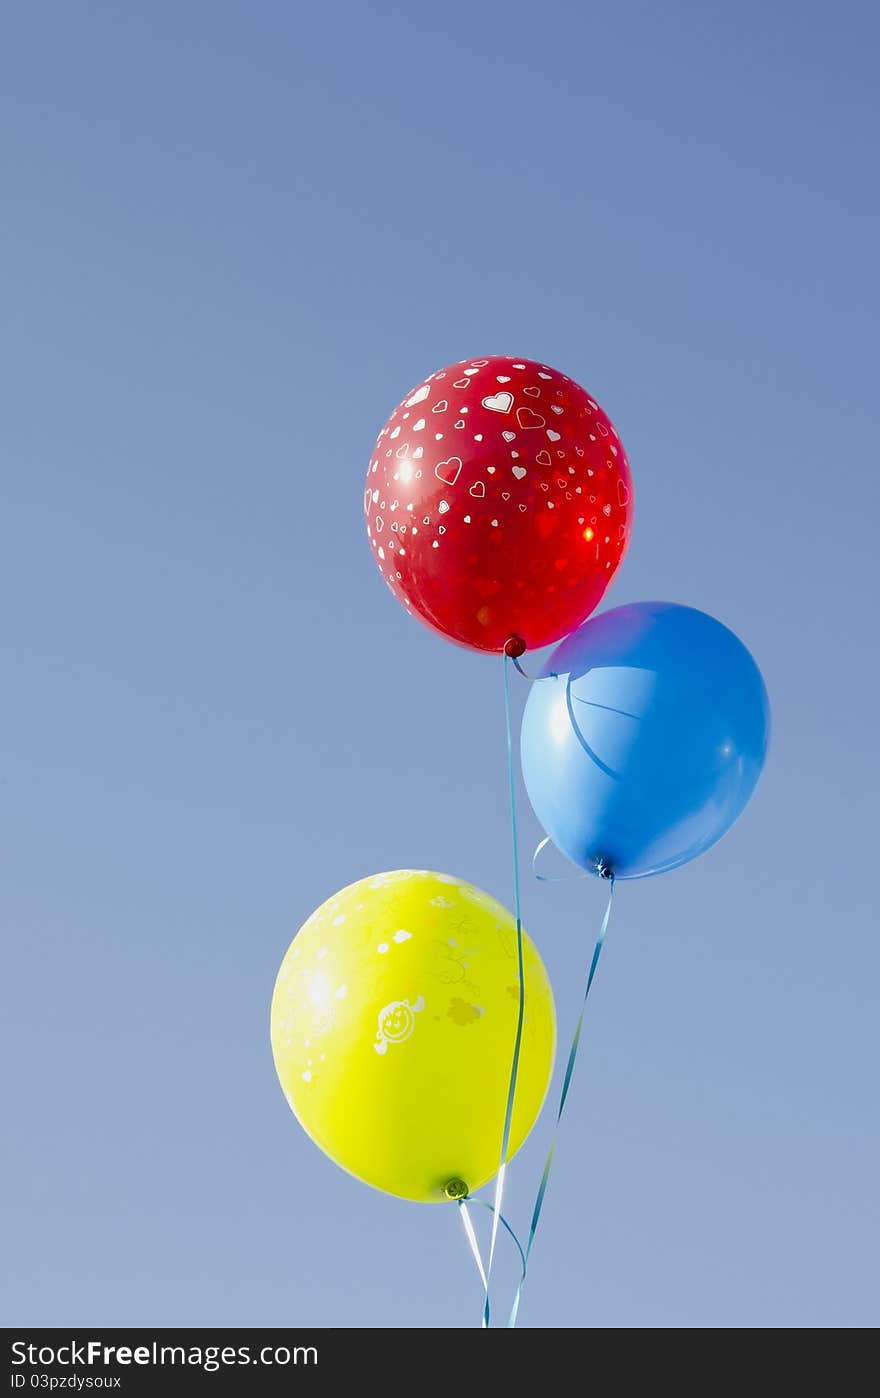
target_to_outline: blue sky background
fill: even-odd
[[[878,1322],[877,875],[876,59],[880,20],[873,4],[490,3],[435,6],[259,3],[62,4],[6,4],[0,17],[2,588],[2,864],[5,1249],[3,1314],[7,1324],[450,1326],[478,1324],[481,1294],[453,1210],[412,1206],[373,1193],[337,1171],[300,1133],[275,1082],[266,1026],[274,974],[295,928],[334,889],[374,870],[413,865],[459,873],[511,902],[500,664],[446,645],[405,617],[372,564],[362,524],[362,477],[378,427],[414,381],[454,358],[499,352],[544,358],[585,383],[616,420],[632,462],[637,497],[633,546],[607,602],[660,597],[705,608],[741,634],[764,670],[774,711],[774,747],[755,801],[726,841],[685,870],[621,888],[521,1320],[531,1326],[853,1326]],[[603,894],[595,883],[526,884],[526,918],[553,976],[565,1036]],[[524,1226],[550,1124],[546,1115],[512,1174],[510,1214]],[[540,834],[527,811],[524,844]]]

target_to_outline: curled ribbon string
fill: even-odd
[[[488,1292],[488,1279],[483,1263],[472,1221],[467,1206],[468,1199],[463,1198],[457,1201],[461,1215],[466,1236],[480,1276],[485,1291]]]
[[[614,889],[614,874],[607,874],[610,884],[608,900],[590,963],[579,1017],[571,1044],[558,1107],[553,1137],[548,1152],[535,1201],[530,1227],[523,1256],[523,1269],[507,1324],[508,1328],[515,1328],[529,1260],[543,1206],[553,1162],[561,1121],[573,1074],[583,1027],[587,1002],[609,925]]]
[[[485,1289],[489,1285],[472,1220],[467,1206],[472,1203],[489,1211],[493,1216],[493,1223],[498,1220],[512,1240],[519,1255],[521,1269],[520,1286],[525,1279],[526,1267],[525,1253],[515,1232],[506,1218],[502,1215],[497,1215],[493,1205],[477,1196],[470,1195],[457,1201],[461,1211],[464,1230],[482,1282]]]
[[[559,677],[555,672],[550,672],[546,675],[531,676],[524,670],[517,656],[511,656],[512,662],[515,668],[520,675],[530,683],[535,683],[550,678],[555,679]]]
[[[542,852],[551,841],[551,836],[546,836],[539,841],[532,856],[532,871],[537,881],[548,883],[556,883],[572,881],[594,876],[592,871],[576,874],[557,876],[550,876],[540,873],[537,868],[537,862]]]
[[[520,1259],[523,1280],[525,1275],[526,1263],[525,1254],[518,1237],[511,1225],[503,1215],[498,1215],[500,1224],[506,1231],[516,1246]],[[478,1196],[469,1196],[468,1202],[478,1205],[495,1215],[495,1211],[493,1205]]]
[[[483,1317],[483,1328],[490,1328],[490,1283],[499,1223],[502,1213],[503,1193],[522,1040],[525,1001],[523,940],[519,867],[515,772],[513,749],[508,657],[505,653],[503,667],[508,778],[510,806],[516,927],[519,995],[517,1021],[501,1144],[499,1169],[496,1179],[491,1237],[487,1266],[485,1270],[485,1295]]]

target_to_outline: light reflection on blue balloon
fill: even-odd
[[[708,849],[728,830],[748,802],[764,764],[769,736],[769,706],[761,673],[747,649],[729,629],[705,613],[676,604],[649,602],[617,608],[590,619],[556,648],[531,691],[524,714],[521,744],[524,779],[533,807],[546,832],[562,852],[586,870],[608,865],[618,879],[643,877],[677,867]]]

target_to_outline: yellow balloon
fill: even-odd
[[[443,874],[404,870],[375,875],[348,886],[314,912],[291,943],[278,974],[271,1007],[271,1038],[276,1069],[288,1103],[307,1133],[339,1166],[366,1183],[398,1196],[423,1202],[438,1202],[481,1187],[497,1171],[518,1010],[519,985],[514,917],[495,899],[468,883]],[[524,935],[525,1019],[509,1154],[519,1149],[537,1119],[550,1081],[555,1049],[555,1006],[547,973],[531,940]]]

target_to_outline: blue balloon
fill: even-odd
[[[747,649],[728,628],[699,610],[670,603],[648,602],[619,607],[591,618],[556,647],[531,690],[524,714],[521,742],[523,775],[531,803],[547,834],[569,859],[593,873],[611,872],[618,879],[647,877],[682,865],[711,847],[732,826],[752,795],[764,764],[769,738],[769,703],[760,671]]]

